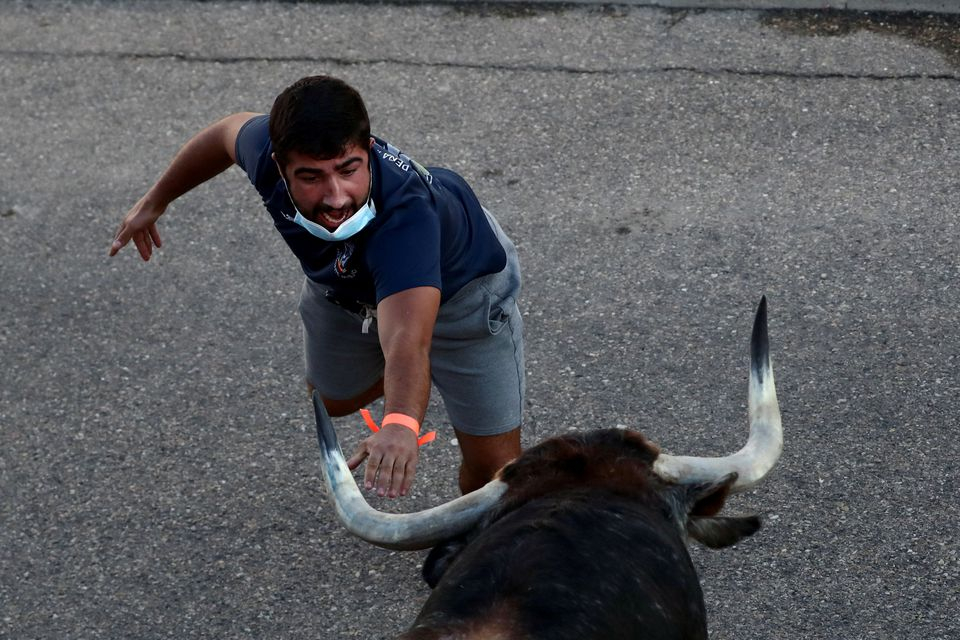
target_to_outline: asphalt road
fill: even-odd
[[[268,109],[276,92],[304,74],[331,72],[355,84],[368,99],[375,131],[420,160],[463,172],[518,245],[523,266],[528,380],[525,445],[568,430],[623,425],[642,430],[670,452],[710,455],[735,451],[746,438],[747,347],[752,313],[762,294],[769,296],[771,343],[786,434],[784,457],[768,483],[728,504],[730,512],[759,512],[766,526],[732,550],[692,550],[704,584],[713,639],[853,638],[956,639],[960,598],[957,413],[960,406],[960,298],[956,211],[960,202],[960,58],[956,18],[698,11],[619,7],[314,5],[232,2],[19,2],[0,4],[0,637],[14,639],[383,638],[410,623],[428,592],[417,574],[424,555],[374,549],[344,534],[325,500],[309,403],[303,390],[296,300],[301,277],[243,175],[235,169],[181,199],[160,223],[165,247],[146,265],[129,249],[111,260],[106,254],[117,222],[191,134],[229,112]],[[411,511],[454,497],[458,456],[441,404],[433,403],[427,421],[441,436],[424,450],[413,497],[383,508]],[[345,450],[364,435],[359,417],[337,421]]]

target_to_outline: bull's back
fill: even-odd
[[[453,638],[581,640],[658,639],[706,639],[706,626],[703,599],[697,576],[677,526],[669,520],[665,506],[640,504],[625,496],[602,490],[580,489],[548,495],[523,505],[482,531],[449,566],[428,600],[410,632],[400,637],[409,640]]]

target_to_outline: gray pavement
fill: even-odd
[[[835,10],[865,12],[928,12],[948,14],[960,13],[960,0],[621,0],[615,4],[642,7],[653,7],[673,9],[710,9],[714,10],[733,9],[766,10]],[[534,4],[594,4],[599,5],[612,4],[603,0],[537,0]],[[474,3],[476,0],[447,0],[453,3]],[[511,3],[516,0],[487,0],[494,3],[500,2]]]
[[[955,17],[668,10],[650,7],[422,6],[183,2],[42,2],[0,4],[0,568],[0,637],[13,639],[172,638],[383,638],[408,625],[428,593],[417,573],[424,554],[387,552],[360,543],[340,530],[320,484],[311,415],[301,383],[297,270],[241,173],[235,169],[180,200],[160,223],[165,247],[146,265],[129,250],[108,260],[107,249],[119,219],[191,134],[226,113],[268,109],[276,92],[300,76],[323,71],[351,80],[369,100],[375,131],[424,162],[462,171],[517,243],[525,271],[528,395],[524,444],[573,429],[625,425],[640,429],[669,451],[707,455],[731,452],[746,438],[747,343],[753,310],[762,293],[769,297],[771,341],[787,437],[783,460],[770,481],[728,508],[763,515],[764,530],[731,550],[692,550],[704,584],[713,639],[852,638],[949,639],[960,637],[957,439],[960,301],[956,211],[960,202],[960,58]],[[413,497],[383,508],[413,511],[455,496],[457,454],[442,407],[434,401],[427,420],[442,436],[424,451]],[[345,449],[364,435],[358,417],[337,421]]]

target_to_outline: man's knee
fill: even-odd
[[[508,432],[493,436],[475,436],[456,431],[463,457],[459,477],[461,493],[468,493],[481,487],[492,479],[502,467],[520,455],[521,451],[520,428],[518,427]]]
[[[379,398],[383,396],[383,381],[382,378],[369,388],[360,394],[352,398],[344,399],[333,399],[321,396],[327,413],[332,417],[339,417],[349,415],[368,405]],[[311,397],[315,388],[308,380],[307,385],[308,395]]]

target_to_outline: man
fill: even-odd
[[[431,379],[440,391],[461,448],[460,489],[465,493],[484,485],[502,465],[520,454],[520,426],[524,389],[522,321],[515,301],[520,289],[520,271],[514,246],[460,175],[443,168],[426,169],[382,139],[372,136],[363,98],[351,87],[335,77],[317,76],[300,79],[278,96],[269,115],[237,112],[191,137],[153,187],[126,213],[109,252],[112,257],[132,239],[145,262],[162,243],[156,222],[173,200],[237,163],[260,193],[277,229],[299,260],[306,275],[298,304],[303,324],[308,392],[317,389],[330,415],[346,416],[382,396],[385,414],[378,431],[363,441],[347,463],[353,470],[367,458],[364,486],[390,498],[405,495],[413,482],[418,456],[418,434],[428,403]]]

